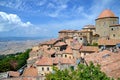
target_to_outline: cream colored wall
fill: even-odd
[[[67,36],[67,34],[65,33],[59,33],[59,38],[62,38]]]
[[[80,58],[80,55],[79,50],[73,50],[73,56],[76,60],[76,58]]]
[[[44,75],[50,72],[52,72],[52,66],[37,66],[38,71],[38,75],[41,76],[41,75],[46,76]],[[49,71],[47,71],[47,68],[49,68]],[[44,70],[41,69],[44,68]]]
[[[32,51],[35,51],[39,50],[39,46],[34,46],[32,49]]]
[[[55,47],[53,48],[57,51],[60,51],[60,47]]]
[[[56,57],[62,57],[62,55],[60,54],[56,54]]]
[[[71,39],[66,39],[65,41],[67,45],[71,46],[72,43]]]
[[[73,59],[74,58],[72,54],[67,54],[64,53],[62,57],[65,58]],[[66,55],[67,57],[64,56]]]

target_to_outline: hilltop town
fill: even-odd
[[[109,77],[117,78],[120,77],[120,34],[120,30],[119,17],[118,17],[110,10],[104,10],[104,11],[100,13],[100,14],[95,20],[95,25],[86,25],[81,29],[83,30],[65,30],[59,31],[59,37],[56,39],[52,39],[38,44],[38,46],[34,46],[29,54],[29,58],[27,61],[27,67],[24,69],[22,75],[21,73],[16,71],[12,71],[8,72],[9,76],[10,77],[4,80],[19,80],[24,78],[34,80],[38,79],[43,80],[45,79],[45,74],[48,73],[52,72],[52,66],[56,66],[58,69],[63,70],[72,66],[75,70],[77,65],[83,63],[81,64],[89,65],[90,60],[91,61],[95,64],[100,64],[101,66],[101,71],[105,72]]]

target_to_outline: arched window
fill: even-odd
[[[113,34],[113,37],[115,37],[115,34]]]
[[[42,67],[42,71],[44,71],[44,67]]]
[[[49,71],[49,67],[47,67],[47,71]]]
[[[113,31],[113,28],[110,29]]]
[[[64,56],[67,57],[67,55]]]

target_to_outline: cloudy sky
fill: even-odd
[[[39,37],[43,36],[48,37],[56,37],[59,30],[68,29],[75,29],[80,30],[84,25],[91,24],[95,24],[95,20],[101,12],[102,11],[106,9],[108,9],[112,10],[115,14],[116,16],[120,17],[120,0],[0,0],[0,37],[20,36],[25,37],[23,36],[32,37]]]

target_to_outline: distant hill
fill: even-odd
[[[50,39],[50,37],[0,37],[0,42],[11,41],[19,41],[32,40],[37,40]]]
[[[36,45],[37,45],[42,41],[49,39],[50,38],[36,37],[0,37],[0,55],[3,54],[13,54],[18,52],[22,52],[26,50],[27,49],[29,49]]]

